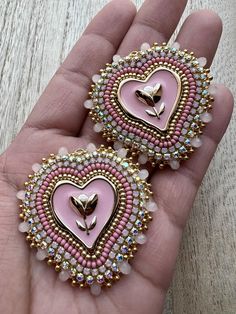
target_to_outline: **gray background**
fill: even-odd
[[[236,195],[235,191],[236,147],[236,139],[235,134],[236,120],[234,115],[229,128],[211,164],[195,202],[184,236],[172,286],[167,297],[165,313],[186,314],[218,314],[222,313],[231,314],[236,314],[236,264],[235,251],[236,229]],[[0,0],[0,112],[1,119],[0,130],[0,146],[2,152],[15,136],[43,90],[59,65],[63,60],[90,20],[107,1],[103,0],[15,0],[10,1]],[[236,95],[235,81],[236,65],[235,59],[236,43],[236,0],[191,0],[188,5],[184,16],[197,9],[210,8],[218,12],[224,23],[224,34],[215,61],[212,68],[216,82],[226,83]],[[136,5],[141,5],[142,0],[135,0]]]

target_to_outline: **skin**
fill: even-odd
[[[139,48],[143,42],[166,42],[174,31],[186,4],[186,0],[146,0],[137,14],[134,4],[128,0],[110,1],[90,24],[65,61],[56,73],[41,97],[16,139],[0,157],[0,224],[1,228],[0,239],[0,313],[38,313],[91,313],[161,313],[166,292],[171,282],[183,230],[199,186],[216,149],[229,123],[233,105],[232,95],[226,87],[218,84],[212,113],[214,119],[205,129],[202,147],[196,151],[188,162],[183,162],[179,170],[175,172],[168,169],[161,171],[156,170],[151,173],[151,181],[155,199],[160,209],[154,214],[154,221],[150,225],[147,244],[140,248],[132,265],[132,273],[125,277],[111,289],[105,289],[99,298],[92,297],[88,291],[76,289],[58,280],[57,274],[43,263],[36,261],[35,256],[17,230],[19,222],[18,215],[19,211],[15,195],[17,191],[23,188],[23,182],[27,180],[27,174],[31,172],[31,166],[63,145],[71,151],[79,147],[84,147],[90,142],[98,144],[102,143],[100,136],[92,131],[92,124],[82,103],[87,99],[92,76],[110,60],[114,54],[126,55],[131,51]],[[186,19],[176,39],[182,47],[195,52],[198,57],[205,56],[210,66],[216,51],[222,29],[221,19],[212,11],[197,11]]]

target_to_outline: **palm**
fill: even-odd
[[[147,40],[151,42],[167,40],[173,31],[184,7],[186,0],[177,1],[170,7],[165,0],[165,11],[171,18],[171,23],[163,28],[153,15],[160,8],[162,1],[147,0],[136,17],[133,5],[128,1],[122,0],[119,4],[115,1],[106,6],[90,25],[82,38],[72,51],[49,85],[21,132],[13,143],[1,157],[0,196],[1,208],[0,217],[1,233],[0,237],[1,261],[0,305],[3,313],[15,312],[17,307],[17,313],[43,313],[47,312],[63,313],[69,309],[70,313],[138,313],[148,313],[161,312],[166,291],[171,280],[183,228],[199,185],[216,148],[226,128],[231,113],[232,101],[231,94],[221,85],[217,91],[213,115],[213,123],[206,130],[203,147],[189,161],[184,163],[178,173],[167,170],[153,174],[151,179],[155,197],[159,205],[159,210],[156,214],[148,234],[149,240],[147,245],[141,248],[133,265],[132,275],[124,278],[110,290],[106,289],[101,297],[95,299],[86,291],[80,291],[60,282],[56,274],[42,263],[37,262],[17,232],[18,219],[16,214],[18,210],[15,195],[25,181],[33,163],[64,146],[71,151],[79,147],[85,147],[88,142],[101,143],[100,137],[91,131],[91,124],[82,105],[87,96],[91,76],[117,53],[124,55]],[[178,40],[184,48],[194,49],[199,56],[206,56],[210,65],[220,36],[220,19],[210,12],[200,12],[195,14],[186,21],[179,35]],[[203,26],[208,26],[207,31],[201,35],[201,42],[192,42],[191,38],[197,36]],[[201,25],[196,23],[196,14],[202,21]],[[112,21],[116,26],[112,28],[107,27]],[[224,100],[224,109],[218,105]],[[84,63],[89,59],[89,64]]]

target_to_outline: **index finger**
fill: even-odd
[[[45,91],[39,100],[30,116],[26,122],[25,127],[29,127],[34,129],[55,129],[66,135],[77,135],[87,113],[82,103],[87,99],[88,90],[91,84],[91,78],[106,62],[110,61],[131,24],[136,13],[135,7],[130,0],[119,0],[119,2],[113,0],[101,10],[88,26],[81,38],[76,44],[47,87]]]

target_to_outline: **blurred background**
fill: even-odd
[[[236,174],[236,118],[234,113],[230,126],[214,157],[198,195],[185,231],[173,281],[167,297],[164,314],[171,314],[236,314],[236,308]],[[0,148],[1,152],[8,146],[21,127],[41,93],[56,70],[92,18],[108,1],[104,0],[0,0],[0,7]],[[222,18],[224,25],[223,36],[212,69],[216,82],[226,84],[236,97],[236,0],[190,0],[177,30],[186,16],[195,10],[206,8],[215,10]],[[138,7],[142,4],[143,0],[135,0]]]

